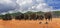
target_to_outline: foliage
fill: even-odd
[[[11,14],[7,13],[9,15],[16,16],[22,14],[30,15],[31,14],[36,14],[41,15],[39,14],[43,14],[45,13],[40,11],[38,12],[33,12],[29,11],[25,13],[18,12],[14,13]],[[60,16],[60,11],[53,11],[53,13],[52,11],[53,15]],[[0,17],[3,17],[5,15],[0,15]]]

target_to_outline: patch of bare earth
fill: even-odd
[[[50,21],[51,22],[48,21],[50,23],[46,24],[44,23],[47,21],[44,20],[43,19],[42,24],[39,24],[40,20],[16,20],[6,21],[0,20],[0,28],[60,28],[60,18],[53,18],[52,22]]]

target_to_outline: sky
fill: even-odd
[[[23,13],[29,11],[38,12],[36,11],[40,11],[47,12],[52,11],[56,10],[54,11],[59,10],[60,10],[60,0],[0,0],[0,13],[2,14],[11,13],[18,12],[18,11]]]
[[[53,7],[53,9],[60,9],[60,0],[45,0],[45,1],[48,5]]]

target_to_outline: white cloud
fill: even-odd
[[[40,11],[47,12],[52,10],[53,8],[49,6],[45,3],[41,3],[43,4],[40,4],[36,7],[38,11]]]
[[[32,6],[32,10],[33,9],[37,6]]]
[[[10,0],[0,0],[0,3],[7,3],[8,4],[13,2]]]
[[[1,11],[5,12],[8,11],[6,12],[13,10],[17,9],[15,8],[20,8],[19,5],[15,2],[11,0],[0,0],[0,13]]]
[[[48,11],[51,11],[53,8],[47,5],[44,0],[18,0],[17,1],[15,0],[15,1],[13,0],[13,1],[12,0],[0,0],[0,3],[3,3],[4,4],[4,3],[7,3],[9,6],[12,6],[12,8],[15,8],[15,10],[12,10],[12,11],[8,11],[9,13],[11,13],[16,11],[17,12],[17,11],[20,11],[20,12],[34,11],[35,13],[36,11],[43,11],[43,12],[48,12]],[[14,2],[13,1],[14,1]],[[18,4],[18,5],[17,5]]]
[[[2,14],[1,12],[1,15],[5,15],[6,13],[7,12],[3,12]]]
[[[21,6],[27,4],[29,4],[33,1],[31,0],[17,0],[16,2]]]
[[[33,0],[17,0],[17,2],[19,5],[22,5],[20,7],[21,8],[20,11],[21,11],[22,8],[22,13],[24,9],[26,7],[26,8],[29,8],[26,11],[43,11],[43,12],[48,12],[48,11],[51,11],[53,8],[50,7],[50,6],[49,6],[45,3],[44,0],[34,0],[34,1]],[[36,4],[39,3],[39,4]],[[36,3],[35,2],[36,2]],[[35,3],[35,4],[34,4]]]

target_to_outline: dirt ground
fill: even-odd
[[[47,21],[44,20],[43,19],[42,24],[39,24],[40,20],[14,20],[14,19],[10,21],[6,21],[0,20],[0,28],[60,28],[60,18],[53,18],[53,20],[52,21],[48,21],[50,23],[46,24],[44,23]]]

